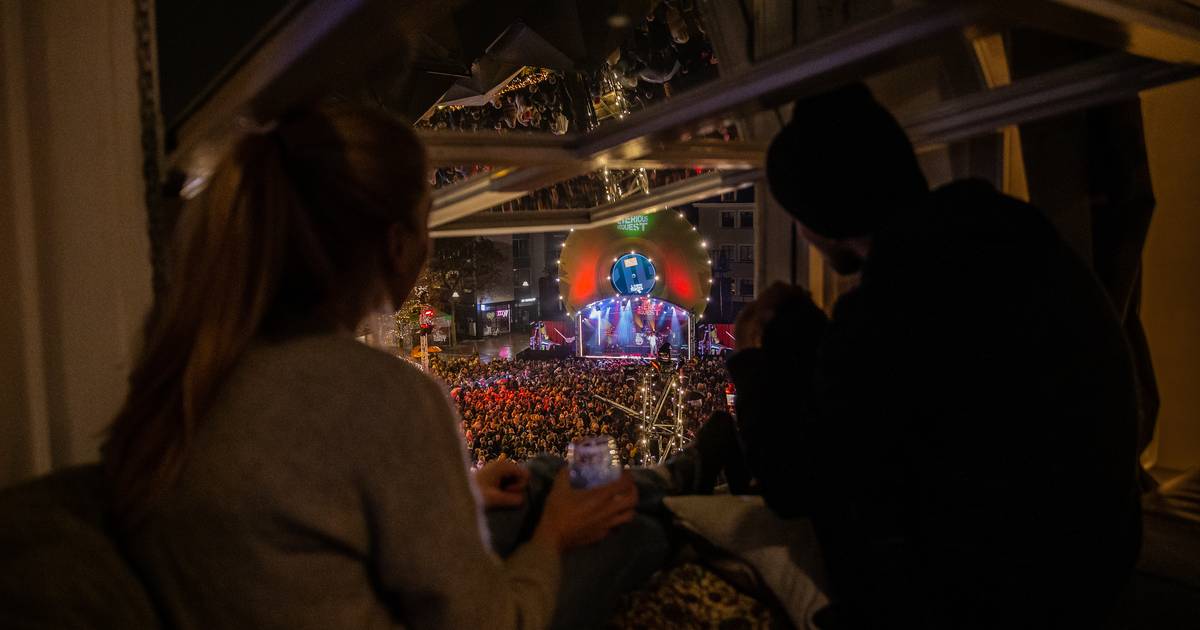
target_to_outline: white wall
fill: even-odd
[[[1142,95],[1144,125],[1152,182],[1157,203],[1143,257],[1144,275],[1142,314],[1162,399],[1156,440],[1147,456],[1152,465],[1176,471],[1200,465],[1200,78],[1149,91]]]
[[[151,297],[150,260],[141,172],[134,7],[132,0],[5,0],[0,3],[0,43],[2,47],[0,109],[0,345],[0,485],[56,467],[95,459],[102,431],[122,402],[129,365]]]

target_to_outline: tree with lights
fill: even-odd
[[[411,348],[420,329],[420,315],[426,306],[445,312],[451,312],[455,307],[452,293],[459,292],[466,294],[476,304],[479,295],[499,286],[504,277],[502,272],[506,266],[505,257],[495,242],[482,237],[435,239],[432,256],[420,274],[413,290],[394,316],[395,323],[394,336],[395,345],[402,349]]]

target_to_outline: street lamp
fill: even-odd
[[[461,273],[457,270],[448,270],[444,275],[444,279],[446,287],[451,289],[451,314],[450,343],[451,347],[455,346],[457,342],[457,325],[456,321],[457,301],[460,296],[457,290],[459,283]]]
[[[457,291],[453,291],[451,295],[452,299],[450,337],[450,344],[452,348],[456,345],[456,318],[457,302],[460,296]]]

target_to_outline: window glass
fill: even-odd
[[[735,228],[734,219],[734,212],[723,211],[721,214],[721,228]]]
[[[754,213],[751,211],[741,211],[740,214],[740,227],[744,229],[753,228]]]

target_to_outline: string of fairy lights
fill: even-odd
[[[663,463],[672,455],[682,450],[685,445],[685,389],[679,374],[673,374],[666,383],[657,405],[652,404],[654,393],[651,388],[652,371],[648,369],[643,375],[639,393],[641,404],[640,423],[638,441],[641,466],[650,466]],[[659,423],[658,419],[666,402],[673,394],[675,398],[673,418],[671,422]],[[652,445],[657,453],[652,452]]]
[[[514,78],[496,91],[492,98],[497,99],[510,93],[526,89],[544,83],[556,84],[559,77],[555,71],[547,69],[526,67]],[[441,111],[450,111],[454,112],[464,110],[468,106],[439,104],[421,117],[424,121],[434,110]]]
[[[523,69],[520,75],[501,88],[497,92],[497,96],[502,96],[510,92],[521,90],[546,82],[557,82],[558,76],[555,71],[543,68],[527,68]]]

